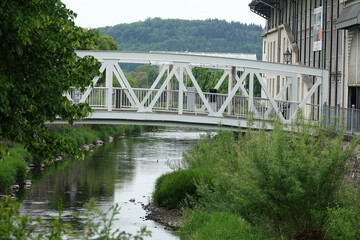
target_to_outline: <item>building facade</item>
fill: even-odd
[[[349,108],[353,105],[360,110],[360,0],[254,0],[249,4],[250,10],[266,19],[266,24],[263,36],[263,60],[268,61],[282,63],[294,64],[326,69],[329,70],[330,75],[329,80],[329,94],[328,101],[331,106],[339,105],[344,108]],[[272,94],[276,95],[283,84],[285,80],[278,77],[266,76],[266,80]],[[298,82],[298,94],[301,98],[311,87],[314,80],[301,76]],[[291,59],[288,63],[285,60],[286,55],[290,55]],[[316,103],[316,97],[311,102]]]

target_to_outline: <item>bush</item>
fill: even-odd
[[[234,138],[234,134],[231,132],[220,132],[213,137],[209,134],[204,136],[192,147],[184,155],[184,160],[185,166],[192,169],[197,168],[209,167],[213,166],[215,168],[221,164],[224,160],[229,165],[237,159],[236,142]]]
[[[5,163],[1,163],[0,166],[0,193],[8,193],[10,190],[10,186],[14,184],[15,183],[15,179],[16,173],[15,171],[9,164]]]
[[[158,206],[163,207],[167,209],[173,209],[179,207],[184,200],[187,195],[196,195],[196,182],[202,181],[207,183],[211,183],[212,177],[211,172],[204,169],[191,169],[187,170],[181,170],[166,174],[163,175],[158,178],[155,185],[155,189],[153,195],[153,202]]]
[[[355,207],[340,207],[330,208],[328,212],[329,218],[326,223],[324,228],[326,229],[326,239],[331,240],[355,239],[360,239],[360,206]]]
[[[15,158],[10,160],[9,165],[13,170],[14,168],[15,174],[15,179],[16,183],[22,184],[25,180],[26,174],[26,163],[23,159]]]
[[[235,214],[226,212],[213,212],[195,211],[191,213],[190,217],[186,219],[184,226],[180,230],[179,234],[181,238],[185,240],[189,239],[206,240],[215,239],[213,240],[222,239],[235,240],[239,239],[254,240],[267,239],[260,234],[257,230],[249,225],[246,221]]]
[[[30,154],[24,149],[20,146],[15,147],[9,150],[8,155],[4,156],[1,160],[0,167],[0,192],[4,193],[8,193],[10,186],[16,183],[20,184],[24,182],[26,174],[26,163],[25,159],[32,159]]]
[[[327,221],[328,217],[335,225],[336,219],[331,220],[337,214],[331,213],[328,209],[337,209],[337,205],[341,206],[340,210],[359,208],[359,201],[355,204],[351,204],[343,199],[349,199],[349,194],[338,195],[345,175],[347,171],[347,162],[359,142],[359,137],[353,140],[348,148],[343,147],[343,135],[341,131],[336,134],[331,134],[318,126],[309,125],[300,117],[298,121],[290,126],[291,131],[285,126],[275,121],[273,131],[249,131],[245,134],[220,133],[213,138],[207,137],[203,139],[185,155],[185,164],[192,170],[207,166],[217,173],[213,175],[212,185],[198,184],[196,190],[197,197],[196,207],[207,211],[228,212],[237,213],[250,223],[257,226],[267,235],[298,239],[313,239],[324,237],[325,233],[331,231]],[[344,230],[350,227],[343,225]],[[347,235],[342,234],[345,240]],[[348,223],[353,227],[357,227]]]
[[[257,133],[250,131],[239,140],[239,148],[238,169],[237,173],[225,176],[224,181],[233,186],[231,192],[233,199],[238,202],[243,216],[254,222],[259,218],[275,225],[286,237],[291,235],[295,240],[299,236],[303,236],[307,239],[317,239],[310,237],[316,235],[320,238],[324,235],[323,226],[328,216],[327,208],[332,207],[336,204],[337,194],[341,186],[347,168],[346,163],[360,139],[356,138],[348,149],[343,148],[343,136],[340,132],[336,137],[330,136],[319,127],[308,125],[303,120],[292,125],[291,131],[285,131],[283,124],[275,123],[273,131],[269,132],[261,131]]]
[[[24,160],[24,161],[28,163],[32,163],[33,162],[33,158],[30,152],[27,151],[23,146],[19,145],[9,150],[11,156],[15,158],[19,158]]]
[[[354,239],[360,239],[360,188],[349,185],[344,184],[339,192],[338,197],[337,206],[332,208],[328,208],[328,218],[324,226],[325,232],[326,232],[325,239],[331,240]]]

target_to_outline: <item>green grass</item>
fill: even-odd
[[[32,159],[28,152],[20,146],[10,149],[7,155],[2,158],[0,164],[0,193],[8,193],[10,186],[16,183],[20,183],[24,182],[26,175],[26,169],[27,161],[31,161]]]
[[[183,160],[184,164],[188,169],[160,177],[156,185],[153,202],[168,208],[183,206],[181,203],[187,195],[196,197],[186,197],[187,202],[191,202],[190,209],[185,209],[191,212],[180,232],[181,239],[266,239],[255,232],[249,230],[249,224],[244,224],[244,219],[265,236],[269,238],[276,237],[283,239],[310,239],[313,235],[333,240],[342,239],[360,239],[360,220],[359,215],[360,190],[352,185],[346,186],[350,189],[340,194],[347,167],[347,161],[360,141],[360,137],[354,139],[348,148],[344,149],[343,144],[342,132],[335,136],[316,126],[309,125],[300,118],[298,122],[291,125],[293,131],[284,131],[284,126],[279,123],[275,122],[273,131],[249,131],[245,134],[236,134],[228,132],[221,132],[214,137],[208,136],[203,138],[186,153]],[[203,172],[204,167],[211,173],[209,182],[194,184],[195,175]],[[232,217],[225,213],[232,213]]]
[[[155,205],[168,209],[172,209],[179,208],[185,199],[187,195],[196,197],[196,183],[200,182],[210,184],[212,177],[212,172],[205,169],[192,169],[188,170],[182,170],[176,171],[160,176],[157,180],[155,185],[155,189],[153,195],[153,201]]]
[[[259,233],[256,229],[252,227],[243,219],[234,213],[222,212],[194,211],[186,220],[184,226],[180,229],[179,234],[182,240],[217,240],[222,239],[233,240],[258,240],[267,239]]]

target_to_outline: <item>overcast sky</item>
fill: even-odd
[[[173,18],[182,19],[190,19],[188,20],[199,19],[203,20],[213,18],[229,21],[237,21],[243,23],[251,23],[260,24],[264,27],[265,20],[251,11],[248,6],[251,0],[125,0],[62,0],[63,3],[77,14],[76,24],[82,27],[90,28],[94,28],[107,26],[111,26],[122,23],[128,23],[142,21],[148,18],[152,18],[159,17],[165,19]]]

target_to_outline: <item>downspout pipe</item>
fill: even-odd
[[[330,11],[331,9],[330,18],[330,51],[329,56],[330,54],[329,65],[330,78],[329,85],[330,89],[329,90],[329,94],[331,97],[331,80],[333,73],[332,75],[333,65],[332,67],[333,59],[333,24],[333,10],[334,0],[331,0],[331,6]],[[335,89],[336,87],[336,76],[334,76],[335,80]],[[331,98],[329,98],[329,105],[331,105]],[[336,103],[335,104],[334,106],[336,106]],[[336,100],[334,101],[336,102]]]
[[[335,55],[336,59],[335,66],[335,105],[337,105],[338,99],[338,78],[339,66],[338,68],[339,60],[339,56],[338,58],[339,50],[339,29],[336,29],[336,51]],[[337,13],[336,15],[338,19],[339,15],[339,11],[340,9],[339,4],[340,6],[340,2],[341,1],[337,0]],[[341,57],[344,58],[344,56]]]

